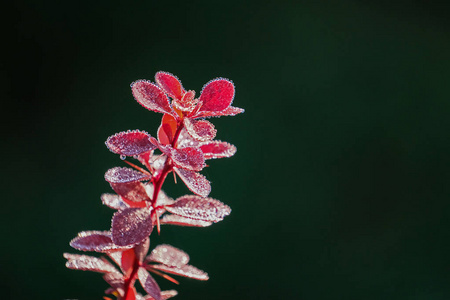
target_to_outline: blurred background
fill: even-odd
[[[233,213],[222,222],[203,229],[164,227],[160,237],[152,236],[152,246],[165,242],[189,252],[193,265],[211,274],[208,283],[180,278],[180,287],[157,278],[163,289],[178,289],[177,299],[450,299],[449,225],[450,135],[450,34],[449,7],[442,2],[414,1],[252,1],[45,1],[15,0],[3,8],[3,55],[1,64],[2,164],[2,214],[1,281],[2,299],[101,299],[107,286],[99,274],[65,269],[62,252],[77,253],[67,243],[82,230],[108,230],[113,211],[101,205],[100,194],[112,191],[102,177],[108,168],[126,165],[103,145],[108,136],[127,129],[140,129],[155,134],[162,115],[144,110],[132,97],[129,84],[138,79],[151,79],[160,69],[178,75],[185,88],[199,91],[206,82],[217,77],[229,78],[237,85],[234,105],[246,109],[245,114],[212,120],[218,130],[217,138],[235,144],[239,150],[233,158],[212,161],[204,173],[212,182],[212,197],[231,205]],[[187,192],[186,188],[169,178],[164,190],[175,199]]]

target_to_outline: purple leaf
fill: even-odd
[[[214,223],[210,222],[198,220],[182,217],[178,215],[166,214],[160,219],[160,223],[162,224],[171,225],[183,226],[190,227],[207,227],[213,224]]]
[[[189,255],[183,251],[170,245],[164,244],[156,247],[146,259],[147,262],[155,262],[163,264],[172,267],[180,267],[187,264],[189,261]]]
[[[203,153],[205,159],[209,159],[224,158],[233,156],[236,152],[236,147],[233,145],[226,142],[216,141],[209,141],[211,142],[206,142],[201,144],[200,148]]]
[[[158,285],[151,275],[148,272],[148,271],[143,268],[139,268],[138,273],[138,277],[141,284],[145,291],[152,297],[156,300],[160,300],[162,299],[161,295],[161,291]]]
[[[162,89],[149,81],[143,80],[138,80],[140,81],[133,82],[131,86],[133,95],[136,100],[144,107],[152,111],[163,113],[167,113],[171,114],[174,113],[170,105],[168,98]]]
[[[70,246],[78,250],[83,251],[89,251],[102,252],[106,253],[109,252],[118,251],[130,248],[131,247],[120,247],[116,245],[112,242],[111,235],[110,231],[86,231],[78,233],[80,234],[70,242]]]
[[[176,172],[190,190],[196,194],[204,197],[208,196],[211,190],[211,186],[209,181],[202,175],[193,171],[192,171],[181,169],[174,167],[175,172]]]
[[[69,260],[66,263],[66,267],[70,269],[99,272],[102,273],[118,273],[120,274],[116,268],[108,262],[98,258],[90,256],[64,253],[64,257]]]
[[[108,170],[105,174],[105,180],[110,183],[125,183],[139,181],[149,180],[151,177],[151,175],[145,174],[134,169],[123,167],[115,167],[113,168]]]
[[[101,195],[101,199],[103,204],[113,209],[120,210],[122,210],[129,207],[128,204],[127,204],[121,200],[120,196],[113,194],[108,194],[106,193]]]
[[[171,149],[171,157],[176,167],[188,170],[195,171],[201,171],[205,165],[204,161],[203,152],[199,148],[191,147],[188,147],[180,149]]]
[[[133,245],[138,243],[142,241],[149,236],[153,228],[152,224],[151,215],[151,210],[148,206],[144,208],[129,208],[115,213],[112,220],[112,239],[115,244],[119,246],[124,246]]]
[[[184,124],[186,129],[191,136],[196,140],[201,141],[203,142],[212,140],[216,136],[217,130],[215,129],[213,124],[208,121],[204,120],[192,120],[188,118],[184,118]]]
[[[185,265],[179,268],[177,267],[171,267],[164,265],[149,265],[148,267],[152,269],[154,269],[168,273],[181,276],[199,280],[208,280],[209,278],[208,274],[205,272],[191,265]]]
[[[149,151],[156,149],[156,146],[149,141],[150,135],[143,131],[136,130],[130,131],[116,133],[115,135],[108,137],[105,143],[109,150],[114,153],[121,155],[130,156],[138,155],[143,153]]]
[[[150,199],[146,192],[144,184],[140,182],[130,182],[126,183],[110,183],[111,186],[115,192],[125,199],[134,202],[147,201],[151,200]]]
[[[172,213],[180,216],[204,221],[217,222],[221,221],[225,216],[229,215],[231,211],[230,207],[217,200],[210,198],[204,198],[194,195],[186,195],[179,198],[172,205],[165,206],[166,210]]]

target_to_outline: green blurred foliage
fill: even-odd
[[[118,131],[139,128],[155,135],[161,115],[144,110],[132,98],[128,84],[137,79],[151,79],[159,69],[176,74],[186,88],[200,91],[204,83],[218,76],[233,79],[238,91],[233,105],[247,109],[243,115],[212,120],[218,130],[218,137],[239,147],[235,158],[213,161],[203,173],[212,181],[212,196],[230,205],[234,212],[222,222],[205,229],[164,227],[161,236],[152,238],[152,244],[169,243],[190,253],[192,264],[209,272],[211,279],[207,283],[181,279],[178,299],[446,299],[450,298],[448,245],[450,218],[449,195],[450,61],[449,11],[444,2],[406,1],[395,2],[333,1],[115,1],[65,2],[20,0],[9,3],[5,10],[8,14],[1,78],[3,134],[2,142],[3,188],[1,273],[2,297],[8,299],[101,299],[106,286],[100,275],[65,269],[62,253],[72,251],[67,243],[81,230],[108,230],[112,211],[101,205],[99,195],[112,190],[102,177],[107,168],[124,164],[104,147],[104,139]],[[169,180],[164,190],[175,198],[187,192],[184,187]],[[175,287],[169,283],[160,283],[164,289]]]

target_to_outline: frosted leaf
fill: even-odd
[[[148,271],[141,267],[138,271],[138,277],[141,284],[145,291],[152,297],[156,300],[160,300],[162,299],[161,295],[161,291],[158,285],[151,275],[150,275]]]
[[[138,261],[142,262],[146,256],[148,252],[150,244],[150,239],[148,238],[147,237],[144,241],[139,244],[134,248],[135,254],[138,260]]]
[[[64,253],[64,257],[68,260],[66,263],[66,267],[70,269],[99,272],[102,273],[118,273],[120,274],[118,270],[112,265],[108,262],[103,260],[96,257],[89,256],[85,255],[80,255],[74,254]]]
[[[169,290],[165,291],[162,291],[161,294],[161,299],[166,300],[176,296],[179,293],[175,290]],[[146,295],[144,298],[144,300],[154,300],[156,299],[150,296],[151,295]]]
[[[212,140],[216,136],[217,130],[215,129],[213,124],[208,121],[204,120],[192,120],[188,118],[184,118],[184,124],[187,131],[195,140],[201,141],[203,142]]]
[[[204,197],[208,196],[211,190],[211,186],[209,181],[206,178],[206,177],[196,172],[191,171],[182,169],[179,169],[174,167],[174,170],[179,176],[190,190],[196,194]]]
[[[167,205],[174,203],[174,200],[166,195],[166,193],[162,190],[160,190],[158,194],[158,198],[154,207],[160,206]],[[154,188],[153,184],[149,183],[148,183],[144,185],[146,190],[147,194],[153,196]]]
[[[184,127],[181,131],[177,144],[178,146],[178,148],[193,147],[198,147],[200,144],[200,142],[192,138],[192,137],[187,131]]]
[[[125,281],[122,274],[116,273],[108,273],[103,276],[103,277],[106,282],[114,289],[123,288]]]
[[[116,133],[115,135],[108,137],[105,143],[109,150],[114,153],[121,155],[130,156],[138,155],[143,153],[149,151],[156,149],[156,146],[149,141],[150,135],[143,131],[136,130],[130,131]]]
[[[183,95],[184,91],[184,90],[181,83],[177,77],[170,73],[161,71],[156,73],[155,78],[156,83],[171,97],[175,99],[181,99]]]
[[[78,250],[83,251],[88,251],[103,252],[105,253],[114,251],[118,251],[130,248],[130,246],[126,247],[121,247],[116,245],[112,242],[111,235],[110,231],[85,231],[79,233],[77,237],[70,242],[70,246]]]
[[[198,101],[202,102],[202,104],[200,111],[221,111],[227,108],[232,103],[234,96],[234,86],[232,82],[227,79],[222,78],[218,78],[209,82],[204,86]]]
[[[138,181],[148,180],[152,177],[151,176],[138,171],[134,169],[123,167],[116,167],[109,169],[105,174],[105,179],[107,182],[114,183],[124,183]]]
[[[129,208],[115,213],[112,220],[112,225],[111,229],[112,233],[112,239],[115,244],[119,246],[124,246],[133,245],[139,243],[149,236],[153,228],[151,217],[151,209],[146,207],[144,208]]]
[[[195,115],[195,118],[212,117],[230,116],[234,116],[238,114],[243,113],[245,110],[241,108],[230,106],[225,109],[221,111],[201,111]]]
[[[143,80],[139,80],[132,83],[131,87],[134,98],[144,107],[152,111],[163,113],[167,113],[171,114],[174,113],[170,105],[168,98],[162,89],[149,81]]]
[[[198,171],[202,170],[205,165],[204,161],[203,152],[199,148],[189,147],[180,149],[176,149],[172,148],[171,153],[171,157],[176,167],[185,169],[193,171]]]
[[[151,200],[147,194],[143,183],[136,181],[137,182],[119,183],[110,183],[111,186],[115,192],[125,199],[134,202],[147,201]]]
[[[170,245],[164,244],[156,247],[146,259],[147,262],[155,262],[163,264],[168,266],[175,267],[180,267],[187,264],[189,261],[189,255],[183,251]]]
[[[113,209],[120,210],[122,210],[129,207],[128,204],[127,204],[121,200],[120,196],[119,196],[115,194],[110,194],[106,193],[101,195],[101,199],[103,204]]]
[[[152,157],[151,162],[151,164],[152,168],[158,171],[161,171],[164,167],[167,157],[168,156],[162,155],[161,155],[157,157]]]
[[[166,206],[166,210],[174,214],[189,218],[205,221],[216,222],[222,221],[224,217],[230,214],[231,210],[230,207],[217,200],[210,198],[204,198],[194,195],[186,195],[177,199],[174,204]]]
[[[164,265],[158,265],[150,265],[149,268],[154,269],[168,273],[176,275],[190,278],[200,280],[208,280],[209,278],[208,274],[205,272],[193,266],[189,265],[185,265],[179,268],[177,267],[172,267]]]
[[[201,143],[203,144],[199,147],[203,153],[205,159],[227,158],[232,156],[235,154],[237,150],[235,146],[226,142],[216,141],[209,141],[211,142]]]
[[[160,220],[160,224],[173,225],[191,227],[207,227],[213,224],[213,222],[198,220],[183,217],[178,215],[166,214]]]

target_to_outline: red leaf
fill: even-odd
[[[242,113],[245,111],[244,109],[231,106],[229,106],[229,107],[221,111],[201,111],[195,115],[195,118],[213,117],[230,116],[234,116],[238,114]]]
[[[216,141],[209,141],[211,142],[201,143],[203,144],[199,147],[203,153],[205,159],[209,159],[224,158],[233,156],[236,152],[237,150],[235,146],[226,142]]]
[[[150,142],[149,138],[151,137],[149,134],[143,131],[136,130],[130,131],[116,133],[115,135],[108,137],[105,143],[109,150],[114,153],[121,155],[130,156],[138,155],[143,153],[149,151],[156,149],[156,146]]]
[[[213,224],[214,223],[200,220],[196,220],[179,216],[180,215],[165,214],[160,220],[160,224],[173,225],[191,227],[207,227]]]
[[[168,114],[164,114],[163,118],[162,119],[161,124],[158,130],[158,139],[160,143],[165,145],[170,144],[172,143],[177,127],[177,123],[176,119],[172,116]]]
[[[161,291],[158,285],[151,275],[148,272],[148,271],[143,268],[139,268],[138,273],[138,277],[141,284],[145,291],[152,297],[156,300],[160,300],[162,299],[161,295]]]
[[[105,174],[105,180],[111,183],[125,183],[139,181],[148,180],[152,177],[151,176],[140,172],[134,169],[123,167],[114,167],[116,168],[109,169]]]
[[[210,198],[204,198],[194,195],[186,195],[179,198],[172,205],[165,206],[166,210],[174,214],[189,218],[205,221],[213,222],[217,222],[222,221],[224,217],[229,215],[231,211],[230,207],[217,200]]]
[[[149,81],[144,80],[140,80],[135,82],[131,85],[133,95],[136,100],[144,107],[152,111],[164,113],[174,113],[174,112],[170,105],[168,98],[162,89]]]
[[[90,256],[64,253],[64,257],[69,260],[66,263],[66,267],[70,269],[99,272],[102,273],[118,273],[120,274],[116,268],[108,262],[98,258]]]
[[[152,265],[148,267],[150,267],[157,270],[176,275],[190,278],[200,280],[208,280],[209,278],[208,274],[205,272],[193,266],[189,265],[185,265],[179,268],[177,267],[172,267],[164,265]]]
[[[103,204],[113,209],[120,210],[122,210],[129,207],[118,195],[114,194],[108,194],[106,193],[101,195],[101,199]]]
[[[143,183],[136,181],[137,182],[119,183],[110,183],[111,186],[115,192],[125,199],[129,201],[134,202],[149,201],[150,199],[146,192],[145,188]],[[129,204],[131,203],[126,203]]]
[[[161,72],[157,72],[155,76],[155,80],[160,87],[171,97],[175,99],[181,99],[183,95],[184,91],[183,87],[182,87],[181,83],[176,76],[172,75],[171,73],[165,72],[159,71]]]
[[[86,231],[78,233],[80,234],[70,242],[70,246],[78,250],[83,251],[87,251],[104,252],[104,253],[123,250],[130,247],[120,247],[116,245],[112,242],[111,235],[110,231]]]
[[[204,161],[203,152],[199,148],[193,147],[187,147],[179,149],[172,148],[170,154],[172,159],[175,166],[184,169],[194,171],[198,171],[202,170],[205,165]]]
[[[129,208],[115,213],[112,220],[112,239],[115,244],[119,246],[124,246],[133,245],[138,243],[142,241],[149,236],[153,228],[152,223],[151,216],[151,212],[150,208]]]
[[[152,251],[150,255],[146,259],[147,262],[155,262],[163,264],[168,266],[175,267],[180,267],[187,264],[189,261],[189,255],[183,251],[170,245],[164,244],[163,245],[159,245],[154,249]]]
[[[208,196],[211,190],[211,186],[209,181],[206,178],[206,177],[196,172],[182,169],[177,169],[179,168],[174,167],[174,170],[179,176],[190,190],[196,194],[204,197]]]
[[[172,103],[173,107],[181,111],[186,112],[193,112],[196,107],[198,103],[198,99],[195,99],[195,91],[189,90],[191,91],[186,92],[182,98],[183,99],[175,99]]]
[[[203,142],[213,140],[216,135],[217,131],[214,127],[214,125],[208,121],[204,120],[194,120],[187,118],[184,119],[184,124],[187,131],[195,140],[201,141]]]
[[[130,277],[133,270],[135,264],[136,256],[134,249],[128,249],[130,250],[123,251],[121,256],[120,265],[121,268],[123,272],[128,278]]]
[[[213,80],[209,82],[204,86],[198,101],[202,102],[202,104],[200,111],[221,111],[225,109],[230,106],[234,97],[234,86],[232,82],[227,79],[222,78],[218,78]]]

